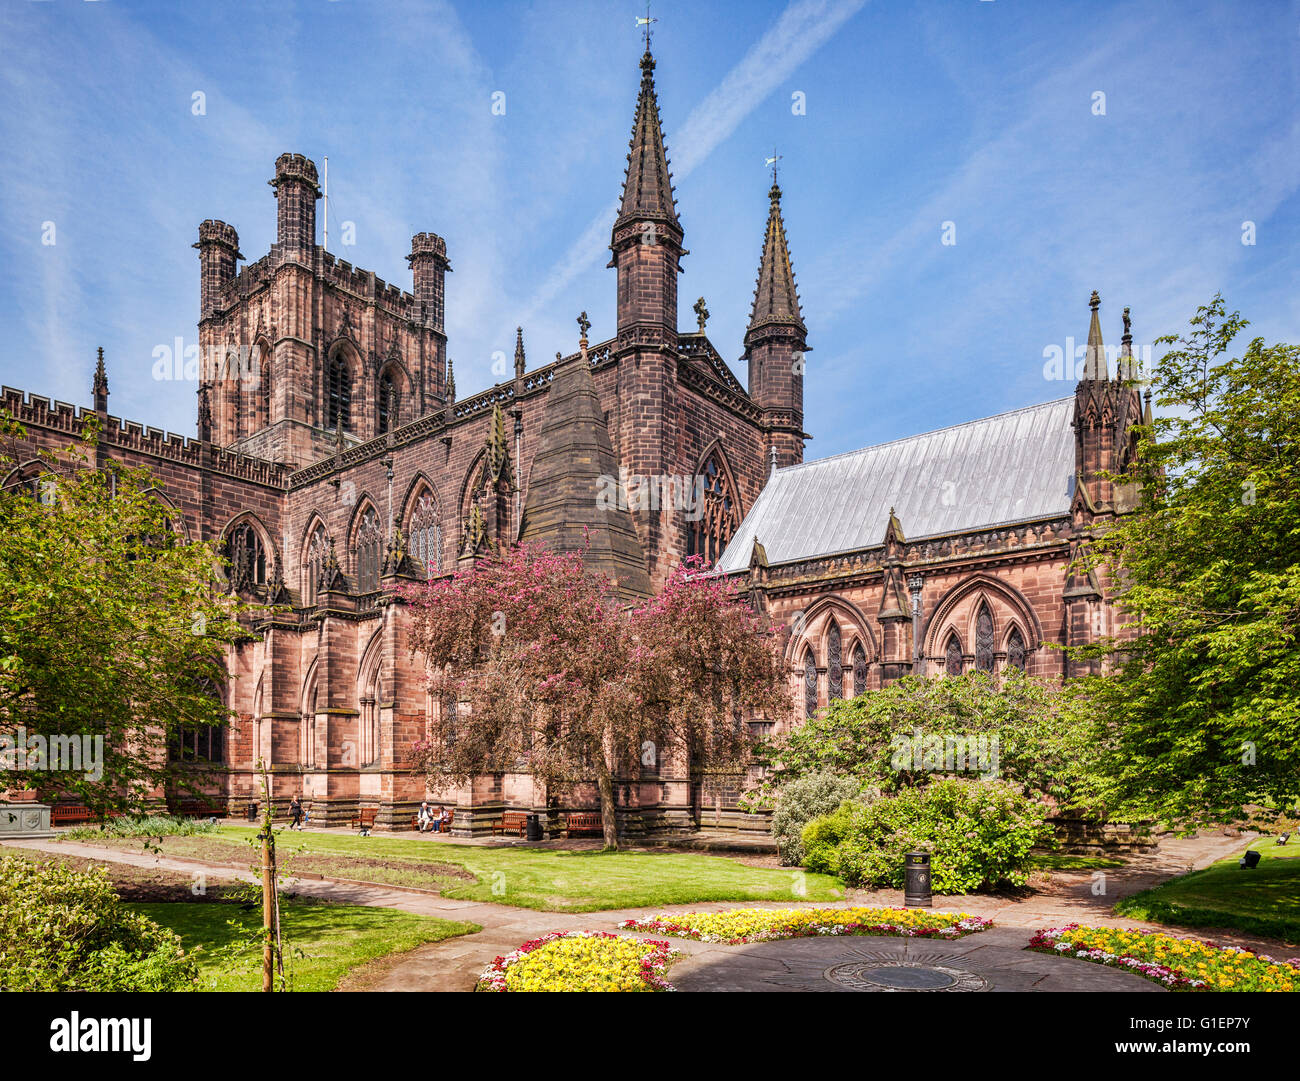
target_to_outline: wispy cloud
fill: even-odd
[[[674,180],[681,181],[700,165],[768,96],[866,4],[866,0],[799,0],[791,4],[704,100],[691,111],[676,138],[667,137]],[[605,256],[618,205],[614,200],[596,215],[550,271],[523,307],[524,323],[548,306],[581,274]]]

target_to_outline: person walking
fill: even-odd
[[[295,795],[292,800],[289,806],[289,812],[291,817],[291,821],[289,825],[289,829],[302,829],[301,823],[303,810],[301,801],[299,796]]]

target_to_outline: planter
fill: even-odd
[[[55,832],[50,828],[50,817],[51,811],[50,806],[25,800],[0,802],[0,839],[37,839],[53,837]]]

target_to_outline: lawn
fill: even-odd
[[[541,910],[583,911],[690,904],[711,901],[827,901],[843,896],[843,891],[835,878],[796,871],[753,867],[728,858],[695,853],[568,851],[517,846],[490,848],[393,837],[313,833],[279,833],[278,850],[282,874],[292,875],[295,870],[330,876],[435,889],[447,897],[485,901]],[[250,864],[254,853],[247,840],[257,832],[247,827],[222,826],[215,835],[164,838],[163,854]],[[140,841],[110,840],[103,842],[114,847],[139,848]]]
[[[332,991],[351,970],[371,960],[482,929],[476,925],[372,907],[282,901],[281,919],[285,945],[285,966],[290,978],[290,991]],[[234,903],[135,903],[128,907],[177,932],[188,950],[200,946],[201,991],[261,991],[261,945],[242,945],[261,925],[261,911],[244,911]]]
[[[1261,853],[1261,862],[1252,870],[1240,869],[1237,855],[1120,901],[1114,909],[1118,914],[1173,925],[1195,928],[1224,928],[1279,939],[1290,944],[1300,943],[1300,841],[1294,838],[1286,846],[1278,846],[1272,837],[1262,839],[1249,846]]]

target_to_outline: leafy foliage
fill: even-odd
[[[415,748],[416,757],[437,782],[460,781],[484,772],[526,768],[552,791],[594,779],[599,793],[606,845],[616,846],[614,778],[638,775],[676,757],[703,768],[736,766],[746,760],[750,739],[741,718],[754,713],[775,717],[789,709],[783,675],[770,635],[726,581],[698,575],[694,563],[676,569],[659,595],[630,608],[618,600],[612,581],[584,570],[581,553],[558,554],[528,545],[504,550],[456,575],[404,590],[412,611],[411,646],[427,660],[433,700],[458,706],[444,709],[438,732]]]
[[[1300,468],[1300,347],[1252,340],[1240,358],[1228,358],[1229,346],[1246,322],[1217,296],[1194,316],[1185,336],[1160,339],[1173,347],[1158,363],[1153,392],[1163,414],[1141,433],[1137,462],[1115,480],[1140,490],[1139,508],[1096,539],[1090,559],[1118,568],[1118,598],[1137,637],[1087,650],[1085,656],[1119,650],[1113,671],[1092,680],[1088,690],[1103,712],[1103,799],[1125,811],[1193,824],[1240,818],[1245,804],[1268,804],[1283,812],[1300,798]]]
[[[240,634],[241,602],[214,589],[214,572],[221,562],[212,544],[187,542],[177,533],[178,515],[155,498],[149,472],[109,463],[93,469],[94,429],[82,445],[21,465],[17,445],[0,453],[0,565],[0,732],[49,737],[104,737],[102,776],[87,776],[85,771],[54,770],[36,760],[8,773],[10,785],[56,791],[97,808],[132,805],[171,777],[165,746],[178,731],[224,725],[229,718],[218,692],[225,679],[224,644]],[[0,415],[0,429],[13,441],[24,434],[8,415]]]
[[[861,782],[850,776],[841,776],[826,772],[816,772],[799,777],[785,784],[779,791],[777,807],[773,817],[771,831],[778,842],[781,861],[784,865],[798,866],[803,864],[806,855],[803,843],[804,827],[815,818],[833,813],[843,802],[857,796],[861,790]]]
[[[207,819],[162,815],[128,816],[112,818],[99,825],[87,825],[65,830],[61,837],[66,840],[101,840],[107,837],[116,838],[138,837],[159,838],[170,836],[189,836],[216,833],[218,824]]]
[[[1066,805],[1080,797],[1095,729],[1085,702],[1070,692],[1012,669],[995,676],[977,671],[958,677],[909,677],[847,700],[838,700],[785,736],[775,749],[784,777],[801,777],[819,773],[852,777],[862,785],[887,793],[925,783],[938,774],[934,770],[916,767],[913,753],[897,754],[904,741],[920,736],[986,737],[996,741],[998,777]]]
[[[12,991],[193,991],[199,972],[194,958],[183,951],[179,937],[124,907],[113,889],[106,868],[79,871],[54,861],[41,862],[10,856],[0,859],[0,957],[0,988]]]
[[[924,787],[913,787],[866,804],[846,802],[833,814],[812,820],[804,830],[805,866],[811,871],[835,874],[851,885],[901,888],[904,884],[904,855],[916,850],[930,852],[933,890],[938,893],[965,893],[1006,884],[1023,885],[1027,880],[1031,849],[1051,836],[1040,805],[1004,783],[943,779]]]

